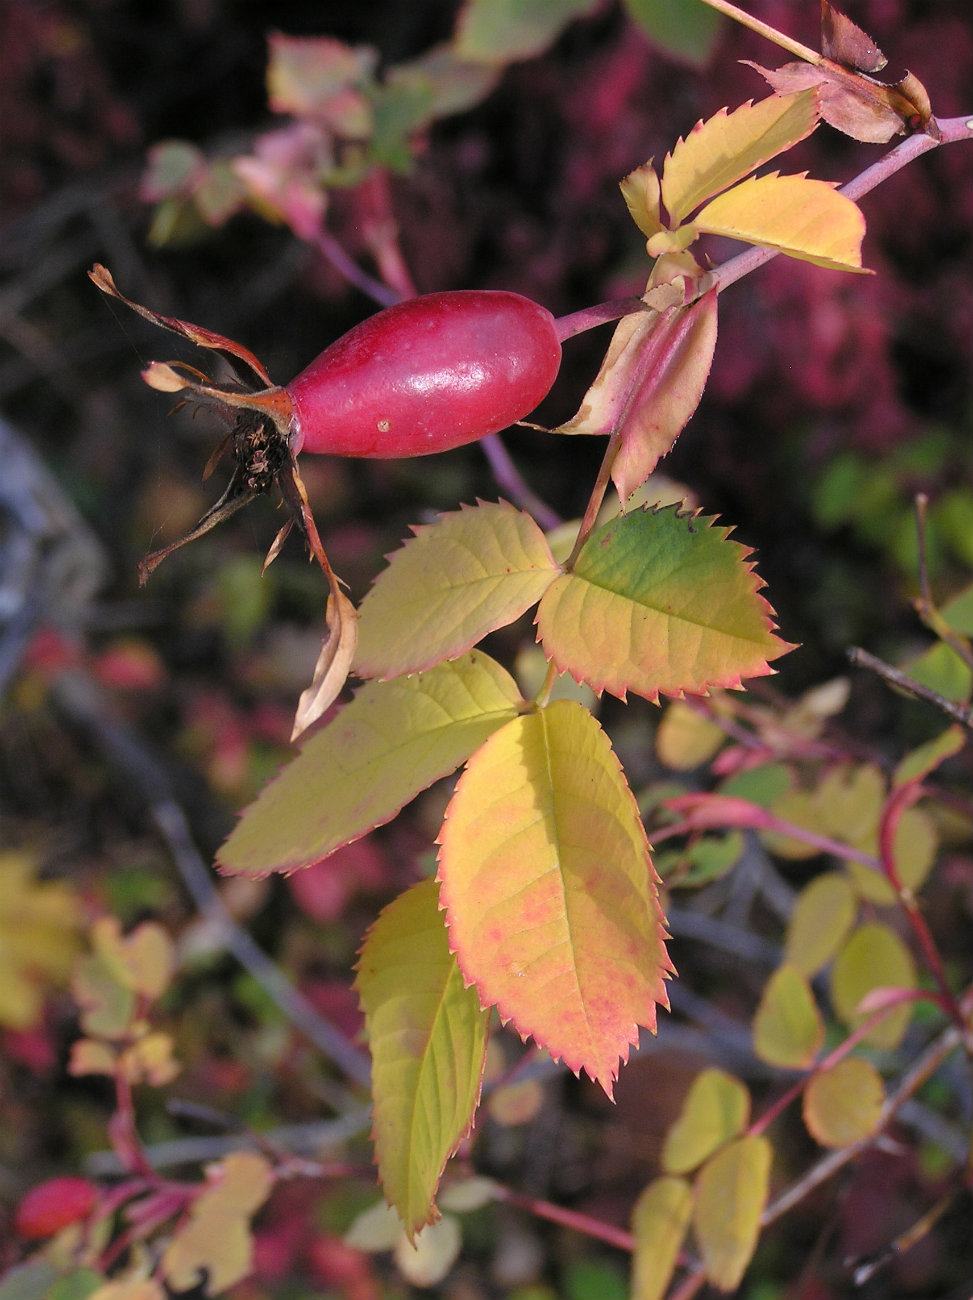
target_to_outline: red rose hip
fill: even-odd
[[[404,301],[367,319],[333,343],[284,389],[293,404],[292,451],[304,451],[350,457],[397,458],[440,452],[476,440],[504,428],[527,415],[550,390],[559,369],[561,349],[553,316],[542,306],[513,292],[472,290],[435,293]]]
[[[85,1179],[74,1177],[55,1177],[32,1188],[21,1200],[16,1211],[14,1224],[17,1235],[23,1240],[38,1240],[52,1236],[66,1227],[87,1217],[94,1206],[98,1195],[98,1187]]]

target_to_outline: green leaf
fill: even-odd
[[[505,63],[531,58],[544,52],[572,20],[590,14],[597,8],[599,0],[466,0],[457,19],[454,43],[457,54],[461,59],[482,63]]]
[[[900,786],[924,779],[949,758],[960,752],[965,746],[967,738],[963,728],[955,723],[936,738],[918,747],[899,762],[893,775],[893,786]]]
[[[720,1290],[732,1291],[738,1286],[754,1252],[759,1234],[760,1217],[767,1200],[772,1149],[767,1139],[761,1136],[744,1136],[718,1152],[701,1170],[696,1181],[696,1201],[694,1211],[694,1231],[707,1276]]]
[[[698,230],[776,249],[784,254],[828,268],[861,272],[861,244],[865,230],[865,221],[860,209],[831,183],[810,179],[803,175],[784,176],[772,174],[746,180],[713,200],[695,216],[693,224]]]
[[[809,1080],[803,1096],[803,1114],[806,1126],[814,1139],[824,1146],[837,1149],[848,1146],[872,1135],[878,1128],[886,1095],[882,1079],[871,1062],[858,1058],[846,1058],[828,1070],[817,1073]]]
[[[463,653],[489,632],[510,623],[535,604],[560,571],[538,526],[526,513],[503,502],[483,503],[441,516],[437,523],[415,527],[415,536],[394,553],[360,606],[355,671],[362,676],[386,679],[422,670]]]
[[[837,872],[830,872],[814,878],[798,895],[789,920],[785,946],[785,960],[809,978],[817,974],[831,959],[841,946],[851,929],[857,913],[858,904],[854,889],[846,876]]]
[[[340,134],[353,138],[365,138],[372,132],[371,112],[366,98],[360,91],[371,79],[378,61],[378,52],[371,47],[361,46],[354,48],[330,37],[293,37],[278,32],[270,35],[268,42],[267,88],[270,105],[275,112],[322,119]]]
[[[856,1028],[869,1014],[858,1010],[859,1004],[868,993],[879,988],[916,989],[916,970],[912,955],[897,934],[886,925],[876,922],[861,926],[844,945],[834,963],[831,978],[831,997],[836,1015],[851,1028]],[[901,1042],[913,1014],[913,1006],[909,1003],[890,1009],[863,1040],[876,1047],[892,1050]]]
[[[479,1097],[485,1056],[488,1019],[473,988],[465,988],[456,960],[450,952],[435,881],[425,879],[386,907],[368,933],[358,964],[356,984],[362,1003],[373,1064],[374,1142],[379,1173],[387,1198],[398,1212],[411,1241],[422,1226],[439,1218],[433,1199],[446,1162],[469,1131]]]
[[[657,1003],[668,1006],[664,982],[671,969],[664,943],[663,919],[644,831],[636,805],[605,733],[588,711],[574,701],[559,700],[500,729],[471,758],[450,803],[440,836],[439,875],[452,945],[466,979],[476,983],[483,1005],[497,1005],[500,1015],[578,1073],[582,1068],[610,1094],[620,1061],[637,1040],[639,1025],[655,1030]]]
[[[216,856],[220,869],[228,873],[256,876],[308,866],[395,816],[404,804],[441,777],[455,770],[491,733],[517,715],[521,702],[515,682],[494,660],[477,651],[407,679],[368,683],[342,711],[309,738],[295,759],[263,789],[255,802],[248,808]]]
[[[691,1172],[727,1142],[742,1132],[748,1122],[750,1111],[750,1095],[745,1085],[733,1076],[715,1067],[709,1067],[700,1072],[693,1081],[677,1119],[667,1132],[661,1156],[661,1166],[668,1174],[679,1174]]]
[[[812,1064],[824,1040],[824,1023],[807,979],[796,967],[785,964],[774,973],[764,988],[753,1024],[754,1051],[757,1056],[771,1065],[793,1069],[806,1068]]]
[[[691,1187],[683,1178],[661,1177],[649,1184],[640,1195],[633,1210],[632,1227],[635,1243],[633,1258],[631,1300],[662,1300],[675,1266],[683,1240],[691,1220],[693,1199]]]
[[[639,25],[653,44],[672,57],[696,67],[704,67],[711,58],[722,29],[721,16],[698,0],[625,0],[625,7],[634,22]]]
[[[465,112],[483,100],[493,89],[499,80],[500,70],[483,64],[460,59],[451,45],[445,43],[433,47],[414,60],[396,65],[388,70],[387,81],[390,85],[407,84],[420,85],[426,89],[431,99],[428,116],[430,120]]]
[[[621,441],[610,472],[622,503],[648,478],[661,458],[666,455],[698,406],[711,366],[717,335],[717,297],[711,291],[687,307],[673,307],[661,313],[632,313],[618,323],[605,359],[576,416],[554,432],[569,434],[619,434]]]
[[[769,662],[792,648],[774,634],[771,607],[759,593],[762,583],[754,573],[749,548],[728,540],[730,528],[715,527],[713,520],[668,509],[631,511],[597,529],[583,546],[574,570],[555,580],[541,600],[537,620],[541,642],[558,669],[588,683],[595,691],[607,690],[623,699],[629,689],[657,703],[659,694],[705,693],[714,686],[739,687],[743,678],[770,674]]]
[[[791,95],[770,97],[757,103],[747,102],[731,113],[725,108],[705,122],[701,121],[685,139],[680,139],[665,160],[661,183],[662,198],[672,223],[678,224],[701,203],[747,176],[758,167],[813,133],[819,118],[817,93],[813,88]]]

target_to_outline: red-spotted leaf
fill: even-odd
[[[838,192],[833,183],[810,179],[805,175],[782,176],[773,173],[744,181],[711,201],[694,218],[693,225],[699,230],[775,249],[789,256],[828,268],[861,272],[861,245],[865,230],[864,216],[854,202]]]
[[[733,1291],[738,1286],[754,1252],[759,1233],[760,1218],[767,1199],[772,1150],[768,1140],[761,1136],[744,1136],[722,1149],[704,1166],[696,1180],[696,1201],[694,1209],[694,1230],[708,1279],[720,1290]]]
[[[759,593],[762,583],[753,570],[749,548],[728,539],[731,528],[715,526],[714,520],[669,509],[631,511],[596,530],[582,548],[573,571],[560,576],[542,597],[537,617],[540,641],[557,667],[599,691],[606,690],[624,699],[628,690],[657,702],[659,695],[705,694],[711,687],[740,687],[742,679],[770,674],[769,662],[793,647],[775,635],[771,607]]]
[[[812,133],[820,117],[816,90],[811,88],[791,95],[775,95],[757,103],[747,102],[732,112],[724,109],[706,121],[700,121],[685,139],[680,139],[665,160],[661,183],[662,199],[673,224],[680,223],[701,203],[744,178],[761,165]]]
[[[619,447],[612,465],[612,479],[623,503],[650,476],[660,459],[667,454],[699,403],[711,366],[717,336],[717,294],[711,291],[689,306],[674,306],[660,313],[635,313],[620,320],[596,380],[588,390],[578,414],[555,432],[619,435]]]
[[[632,1214],[632,1231],[635,1238],[632,1272],[632,1300],[659,1300],[664,1295],[678,1258],[681,1246],[692,1217],[693,1190],[683,1178],[659,1177],[648,1185],[638,1198]]]
[[[583,1069],[610,1094],[620,1063],[637,1040],[639,1025],[655,1030],[657,1003],[668,1006],[664,981],[672,969],[664,945],[664,925],[646,839],[635,801],[605,734],[590,713],[575,701],[561,700],[505,725],[472,756],[450,803],[440,836],[439,874],[452,947],[466,979],[475,983],[484,1005],[496,1005],[501,1016],[577,1072]]]
[[[373,1127],[376,1161],[387,1199],[397,1210],[411,1240],[422,1226],[439,1218],[434,1199],[443,1168],[469,1130],[479,1098],[485,1055],[488,1018],[473,987],[465,987],[458,965],[449,948],[435,880],[425,880],[412,887],[384,909],[368,934],[358,962],[356,983],[365,1016],[372,1061]]]
[[[394,553],[360,606],[356,670],[361,676],[387,678],[421,670],[441,660],[461,655],[489,632],[512,622],[536,602],[560,571],[541,531],[528,514],[502,503],[483,503],[444,515],[434,524],[415,527],[415,536]]]
[[[517,715],[521,702],[515,682],[503,668],[480,652],[475,652],[407,679],[366,684],[346,707],[310,737],[294,760],[262,790],[217,854],[218,867],[226,873],[262,876],[274,871],[288,872],[316,863],[339,847],[392,819],[404,804],[441,777],[455,770],[491,733]]]

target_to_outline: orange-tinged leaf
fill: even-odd
[[[827,1070],[813,1075],[803,1093],[803,1115],[806,1126],[814,1139],[826,1148],[842,1148],[873,1135],[881,1119],[885,1096],[882,1078],[871,1063],[861,1058],[845,1058]]]
[[[668,1174],[681,1174],[691,1172],[727,1142],[740,1134],[748,1123],[750,1112],[750,1095],[745,1085],[733,1076],[715,1067],[709,1067],[700,1072],[693,1081],[677,1119],[667,1132],[661,1156],[661,1166]]]
[[[438,1218],[434,1198],[445,1164],[469,1130],[479,1097],[486,1049],[487,1013],[481,1009],[475,988],[465,988],[458,965],[450,951],[435,880],[419,882],[384,909],[369,932],[359,958],[356,984],[364,1011],[372,1060],[373,1126],[376,1160],[386,1197],[398,1211],[410,1240],[422,1226]]]
[[[275,1181],[274,1173],[265,1158],[253,1152],[232,1153],[207,1171],[212,1184],[199,1194],[191,1206],[189,1219],[174,1232],[162,1257],[162,1269],[169,1286],[176,1291],[184,1291],[197,1286],[205,1278],[203,1289],[206,1295],[214,1297],[247,1275],[251,1271],[253,1246],[249,1220],[266,1199]]]
[[[774,95],[757,103],[747,102],[732,112],[724,109],[708,120],[699,122],[685,139],[680,139],[665,160],[661,183],[662,199],[673,224],[680,223],[701,203],[747,176],[758,167],[812,133],[819,119],[817,91],[811,88],[789,95]]]
[[[633,1256],[631,1300],[662,1300],[676,1263],[682,1243],[691,1220],[693,1199],[691,1186],[682,1178],[661,1177],[649,1184],[640,1195],[633,1210],[632,1231],[635,1238],[635,1248]]]
[[[776,970],[765,986],[754,1018],[753,1037],[755,1054],[769,1064],[792,1069],[803,1069],[812,1064],[824,1040],[824,1023],[808,981],[796,967],[785,964]]]
[[[501,1016],[577,1072],[583,1069],[610,1094],[620,1058],[625,1060],[641,1025],[655,1031],[657,1003],[668,1006],[664,981],[672,969],[664,945],[664,923],[644,832],[636,804],[605,733],[588,711],[574,701],[561,700],[510,723],[491,737],[470,760],[449,806],[440,836],[439,878],[453,947],[466,979],[476,983],[483,1005],[496,1005]]]
[[[415,527],[415,536],[396,551],[360,606],[355,671],[361,676],[385,679],[426,669],[436,662],[462,654],[489,632],[514,621],[537,601],[560,571],[541,530],[530,516],[504,502],[483,503],[441,516],[437,523]]]
[[[864,216],[854,202],[838,192],[832,183],[810,179],[805,175],[782,176],[773,173],[744,181],[711,201],[693,220],[698,230],[776,249],[785,254],[823,267],[861,272],[861,245],[865,230]]]
[[[831,996],[836,1015],[849,1027],[854,1028],[869,1017],[858,1009],[863,998],[874,989],[885,988],[913,990],[916,986],[916,969],[911,953],[897,934],[886,925],[876,922],[863,925],[854,932],[837,956],[831,973]],[[890,1009],[868,1034],[864,1041],[876,1047],[892,1050],[901,1042],[912,1016],[912,1004],[904,1004]]]
[[[515,682],[501,666],[479,651],[408,678],[366,684],[346,707],[308,739],[295,759],[270,782],[246,811],[216,857],[220,868],[227,873],[260,876],[276,871],[288,872],[321,860],[336,849],[392,819],[402,806],[438,779],[455,770],[494,731],[516,715],[522,702]]]
[[[743,678],[770,674],[769,662],[792,648],[774,634],[771,607],[759,593],[762,583],[754,573],[748,548],[727,539],[731,529],[714,526],[714,520],[666,509],[631,511],[595,530],[582,549],[573,571],[557,579],[541,599],[537,617],[540,640],[556,667],[599,691],[606,690],[622,698],[630,690],[655,702],[661,693],[678,696],[688,693],[704,694],[713,687],[739,687]]]
[[[764,1136],[744,1136],[718,1152],[701,1170],[696,1181],[696,1200],[694,1210],[694,1230],[707,1277],[718,1289],[731,1292],[738,1286],[753,1254],[758,1239],[760,1218],[767,1199],[772,1153],[771,1145]]]
[[[649,477],[662,457],[666,455],[698,406],[711,366],[717,336],[717,294],[711,291],[689,306],[672,307],[659,314],[633,314],[620,320],[602,366],[577,415],[555,432],[574,434],[620,434],[620,444],[611,468],[612,479],[623,503]]]
[[[789,920],[785,944],[785,960],[809,978],[817,974],[833,957],[851,930],[857,911],[857,901],[854,890],[846,876],[837,872],[829,872],[815,878],[799,893]]]

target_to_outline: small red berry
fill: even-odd
[[[527,415],[551,389],[560,366],[561,348],[553,315],[537,303],[512,292],[471,290],[434,293],[407,300],[371,316],[329,346],[284,389],[293,404],[291,449],[351,457],[386,458],[408,457],[444,451],[504,429]]]
[[[64,1228],[87,1217],[94,1206],[98,1195],[98,1188],[86,1179],[75,1177],[55,1177],[32,1188],[22,1199],[15,1214],[15,1231],[22,1240],[36,1240],[52,1236]]]

